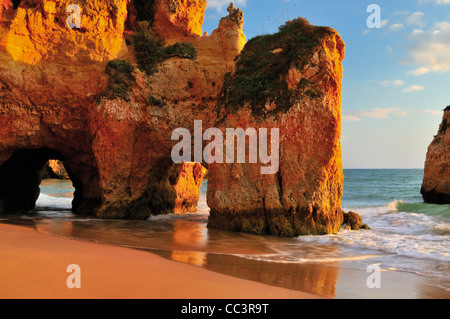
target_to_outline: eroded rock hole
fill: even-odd
[[[72,203],[75,189],[62,160],[55,159],[51,159],[44,165],[42,180],[40,186],[40,195],[36,203],[36,209],[67,210],[72,210]]]
[[[48,149],[42,149],[32,150],[16,150],[11,157],[0,166],[0,213],[7,213],[26,212],[34,209],[39,198],[39,205],[45,204],[44,206],[70,210],[72,206],[73,193],[75,189],[72,187],[72,183],[64,166],[64,157],[56,151]],[[55,180],[63,181],[57,187],[48,182],[52,178]],[[47,193],[41,193],[41,184],[44,179],[48,181],[43,183]],[[62,185],[66,186],[61,188]]]
[[[12,0],[13,5],[13,9],[17,9],[19,7],[21,0]]]

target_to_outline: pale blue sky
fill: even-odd
[[[339,32],[346,44],[346,58],[343,63],[344,69],[342,111],[343,115],[342,130],[343,161],[345,168],[423,168],[427,149],[441,122],[443,109],[450,104],[450,0],[416,0],[376,1],[346,0],[342,1],[326,0],[237,0],[234,4],[244,10],[244,31],[248,39],[257,35],[276,32],[279,26],[287,20],[301,16],[307,18],[312,24],[330,26]],[[229,1],[209,0],[203,30],[210,32],[217,27],[220,17],[225,16]],[[366,22],[370,14],[366,12],[368,5],[374,3],[381,7],[382,29],[368,29]]]

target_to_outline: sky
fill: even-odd
[[[244,32],[248,40],[257,35],[275,33],[280,25],[299,16],[307,18],[311,24],[329,26],[338,31],[346,44],[346,56],[343,62],[344,67],[342,101],[342,146],[344,168],[423,168],[428,147],[437,131],[442,119],[443,109],[450,104],[450,0],[419,0],[373,1],[349,0],[336,1],[325,0],[236,0],[234,5],[244,11]],[[227,15],[228,0],[208,0],[203,29],[211,33],[218,25],[220,18]],[[371,3],[380,7],[380,28],[369,28],[367,22],[373,13],[366,11]]]

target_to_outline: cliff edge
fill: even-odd
[[[424,199],[426,203],[450,204],[450,105],[444,111],[443,119],[437,134],[434,138],[428,149],[425,166],[424,174],[424,178],[421,190]]]
[[[250,40],[237,58],[235,70],[226,76],[225,83],[216,107],[218,122],[224,131],[229,127],[279,129],[279,167],[273,174],[261,175],[261,165],[250,164],[249,160],[245,163],[223,164],[212,164],[209,168],[208,201],[211,211],[209,222],[210,227],[256,233],[265,233],[291,237],[309,234],[328,234],[337,233],[343,224],[344,216],[340,207],[343,188],[343,178],[340,137],[341,129],[341,97],[342,61],[344,57],[344,43],[338,33],[330,28],[310,25],[307,20],[300,18],[286,23],[277,34],[256,37]]]

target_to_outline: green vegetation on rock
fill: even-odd
[[[296,67],[301,70],[309,63],[317,48],[320,44],[320,40],[333,32],[330,28],[310,25],[306,19],[299,18],[285,24],[279,28],[279,32],[272,35],[264,35],[253,38],[247,43],[236,61],[236,70],[234,74],[226,74],[224,88],[219,99],[219,105],[234,111],[248,103],[255,115],[275,114],[281,111],[287,112],[297,97],[296,93],[301,92],[312,98],[320,97],[323,93],[313,85],[314,83],[306,79],[300,81],[298,90],[289,90],[285,79],[290,67]],[[275,109],[265,110],[266,103],[275,103]]]
[[[130,100],[130,94],[135,83],[136,79],[134,73],[135,68],[129,61],[125,60],[119,60],[118,59],[109,61],[104,72],[109,75],[109,79],[108,86],[102,96],[110,99],[121,98],[125,100]]]
[[[139,68],[149,76],[150,76],[158,72],[158,64],[161,63],[170,58],[175,57],[191,59],[195,59],[197,56],[196,50],[192,44],[184,42],[175,44],[170,46],[164,46],[154,33],[149,22],[147,21],[142,21],[137,23],[137,29],[133,36],[133,40],[135,49],[135,55]]]

